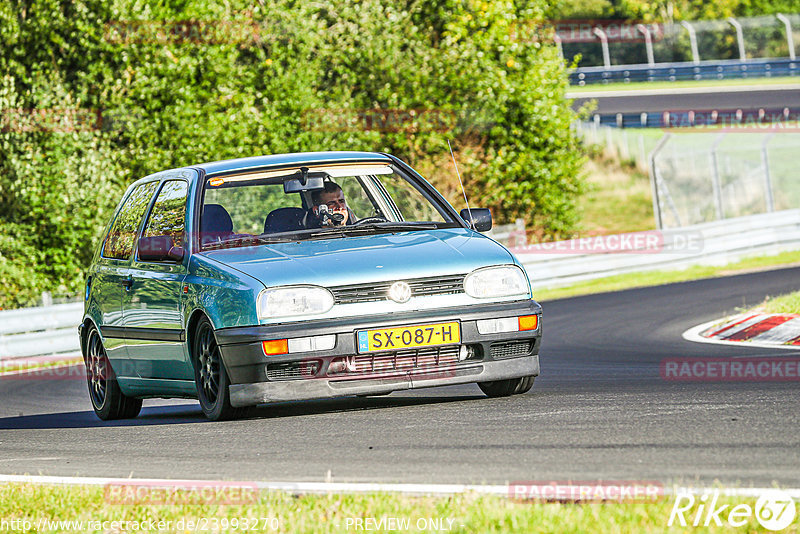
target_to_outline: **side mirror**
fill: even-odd
[[[480,232],[490,231],[492,227],[492,218],[490,210],[486,208],[473,208],[471,209],[465,209],[461,210],[460,215],[469,225],[473,229]]]
[[[182,261],[185,255],[185,251],[182,247],[174,245],[173,237],[168,235],[159,236],[143,237],[138,240],[138,257],[141,261],[152,262],[163,262],[168,261],[178,263]]]

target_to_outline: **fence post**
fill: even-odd
[[[557,32],[555,32],[553,36],[554,42],[556,45],[559,56],[563,62],[565,60],[563,51],[562,40],[560,36],[559,36]]]
[[[655,65],[652,38],[650,30],[643,24],[639,24],[635,27],[637,27],[638,31],[644,35],[645,41],[648,64],[651,67]]]
[[[688,31],[690,39],[691,48],[693,59],[693,64],[699,64],[700,60],[695,29],[691,25],[688,21],[681,21],[681,25]]]
[[[739,52],[740,60],[744,62],[747,58],[746,57],[744,41],[743,30],[741,24],[733,17],[729,17],[727,20],[734,28],[736,32]]]
[[[622,148],[621,159],[623,160],[627,160],[631,159],[630,152],[629,142],[627,129],[622,128],[622,135],[621,150]]]
[[[663,228],[663,224],[659,199],[658,174],[656,163],[656,158],[658,154],[666,144],[671,137],[671,133],[666,133],[658,142],[656,146],[650,155],[649,168],[649,172],[651,184],[653,205],[656,227],[659,231]]]
[[[726,134],[723,133],[719,135],[712,145],[711,150],[712,176],[712,183],[717,219],[721,221],[724,217],[724,213],[722,201],[721,188],[718,164],[717,151],[717,147],[724,138]]]
[[[608,43],[608,39],[606,34],[600,27],[595,27],[593,30],[593,34],[597,36],[601,41],[604,63],[605,68],[608,70],[611,66],[609,48]]]
[[[793,35],[793,31],[792,27],[791,22],[785,15],[781,14],[777,14],[776,17],[784,24],[789,52],[789,56],[791,60],[795,60],[796,58]]]
[[[614,156],[618,156],[619,154],[615,143],[612,136],[612,131],[611,127],[605,126],[606,136],[606,147],[610,154],[614,153]]]
[[[762,163],[764,168],[765,188],[765,194],[767,209],[768,212],[773,212],[775,209],[773,192],[769,167],[768,150],[768,144],[769,142],[775,134],[774,132],[766,136],[766,137],[762,143]]]
[[[638,134],[638,143],[639,149],[638,166],[642,171],[646,170],[648,166],[647,163],[647,158],[644,140],[644,136],[642,134]]]
[[[527,237],[525,219],[517,218],[515,221],[515,231],[516,233],[514,241],[514,247],[523,247],[527,246]]]

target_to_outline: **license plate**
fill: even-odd
[[[357,331],[357,344],[359,353],[407,349],[460,343],[460,324],[456,321],[440,323]]]

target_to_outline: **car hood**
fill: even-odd
[[[513,256],[504,248],[489,238],[466,229],[457,228],[387,234],[272,244],[202,252],[206,256],[243,272],[261,281],[266,287],[296,284],[312,284],[330,287],[334,286],[467,273],[484,266],[514,263]]]

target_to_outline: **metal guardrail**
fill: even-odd
[[[515,223],[506,225],[496,225],[489,231],[484,234],[499,242],[505,246],[510,248],[517,247],[523,247],[527,245],[527,236],[525,224],[525,219],[516,219]]]
[[[0,311],[0,360],[58,354],[69,356],[80,354],[80,349],[76,326],[81,322],[84,306],[83,301],[49,306],[4,311]]]
[[[660,244],[655,248],[597,253],[582,253],[595,237],[555,243],[535,245],[513,250],[525,267],[534,287],[534,292],[538,288],[553,288],[583,281],[634,272],[681,269],[696,265],[724,265],[750,255],[769,254],[800,249],[800,210],[795,209],[723,220],[668,230],[642,233],[653,237]],[[608,236],[604,236],[604,243],[613,242]]]
[[[787,129],[795,130],[800,122],[800,107],[788,106],[780,108],[734,109],[701,109],[667,110],[659,112],[623,113],[592,113],[592,123],[601,126],[624,128],[656,128],[682,130],[691,134],[693,128],[714,127],[735,129],[746,132],[749,127],[753,131],[772,129],[779,132],[783,126]]]
[[[570,84],[581,86],[589,84],[604,84],[616,82],[638,82],[692,80],[712,80],[736,78],[752,78],[800,76],[800,60],[788,58],[779,59],[711,60],[696,62],[661,63],[653,65],[646,64],[584,67],[575,69],[569,76]]]

